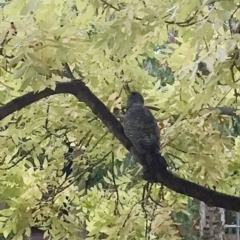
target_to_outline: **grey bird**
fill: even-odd
[[[126,112],[124,119],[124,132],[126,136],[131,142],[133,146],[136,151],[134,154],[137,159],[144,167],[148,174],[167,168],[167,164],[165,159],[159,154],[160,148],[160,135],[158,126],[156,121],[154,117],[148,108],[144,106],[144,100],[141,94],[137,92],[132,92],[129,96],[127,101]]]

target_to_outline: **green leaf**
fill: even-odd
[[[219,10],[218,9],[217,14],[219,18],[220,19],[224,21],[230,20],[229,19],[231,16],[231,12],[226,10]]]
[[[14,79],[18,79],[22,77],[25,73],[27,71],[28,67],[27,65],[23,65],[14,75]]]
[[[11,216],[13,213],[14,212],[10,209],[2,209],[4,210],[0,210],[0,215],[5,216]]]

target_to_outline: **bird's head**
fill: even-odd
[[[131,92],[129,96],[128,97],[127,104],[126,108],[128,109],[130,107],[134,104],[139,104],[143,105],[144,104],[144,100],[142,95],[140,93],[136,92]]]

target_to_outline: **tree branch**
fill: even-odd
[[[134,151],[131,143],[124,134],[123,128],[119,121],[117,120],[109,110],[90,90],[83,82],[78,80],[73,80],[75,81],[64,83],[58,83],[55,90],[46,89],[38,93],[29,93],[15,99],[0,108],[0,120],[12,113],[19,110],[32,103],[51,95],[63,93],[67,93],[72,94],[80,101],[85,103],[92,111],[103,123],[109,130],[129,151]],[[217,192],[199,185],[186,180],[180,178],[171,173],[170,171],[165,170],[157,173],[155,177],[158,182],[162,184],[176,192],[189,196],[204,202],[209,205],[219,207],[236,211],[240,211],[240,198]]]
[[[215,111],[219,111],[220,116],[221,115],[230,116],[237,116],[236,111],[238,111],[238,109],[231,107],[224,106],[222,107],[211,107],[199,109],[201,110],[199,111],[204,110]],[[161,108],[150,106],[146,106],[150,109],[154,111],[159,111],[160,109]],[[173,119],[176,119],[180,116],[178,115],[171,115],[175,118]]]
[[[215,107],[210,107],[209,110],[211,111],[215,110],[219,110],[220,111],[220,115],[233,116],[237,116],[236,111],[239,110],[232,107],[219,107],[213,108]]]
[[[235,211],[239,211],[240,209],[240,198],[217,192],[197,184],[184,179],[182,179],[168,171],[166,171],[163,173],[158,174],[157,178],[160,183],[174,191],[194,198],[204,202],[208,205],[210,206],[214,206]]]
[[[0,120],[15,112],[20,110],[25,107],[33,103],[50,96],[53,95],[63,93],[68,93],[73,94],[74,90],[75,84],[74,84],[70,82],[66,82],[62,83],[58,83],[55,90],[53,90],[49,88],[47,88],[42,91],[37,93],[31,92],[24,95],[15,99],[0,107]]]

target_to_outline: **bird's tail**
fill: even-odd
[[[155,169],[156,170],[163,170],[167,169],[168,165],[164,157],[160,155],[160,153],[158,152],[154,152],[146,155],[147,159],[146,158],[148,167],[149,168],[153,170]]]
[[[145,157],[145,161],[143,167],[143,178],[148,181],[153,182],[158,182],[157,175],[160,174],[164,174],[166,169],[167,169],[168,165],[164,157],[159,154],[161,153],[155,152],[157,153],[146,154]]]

